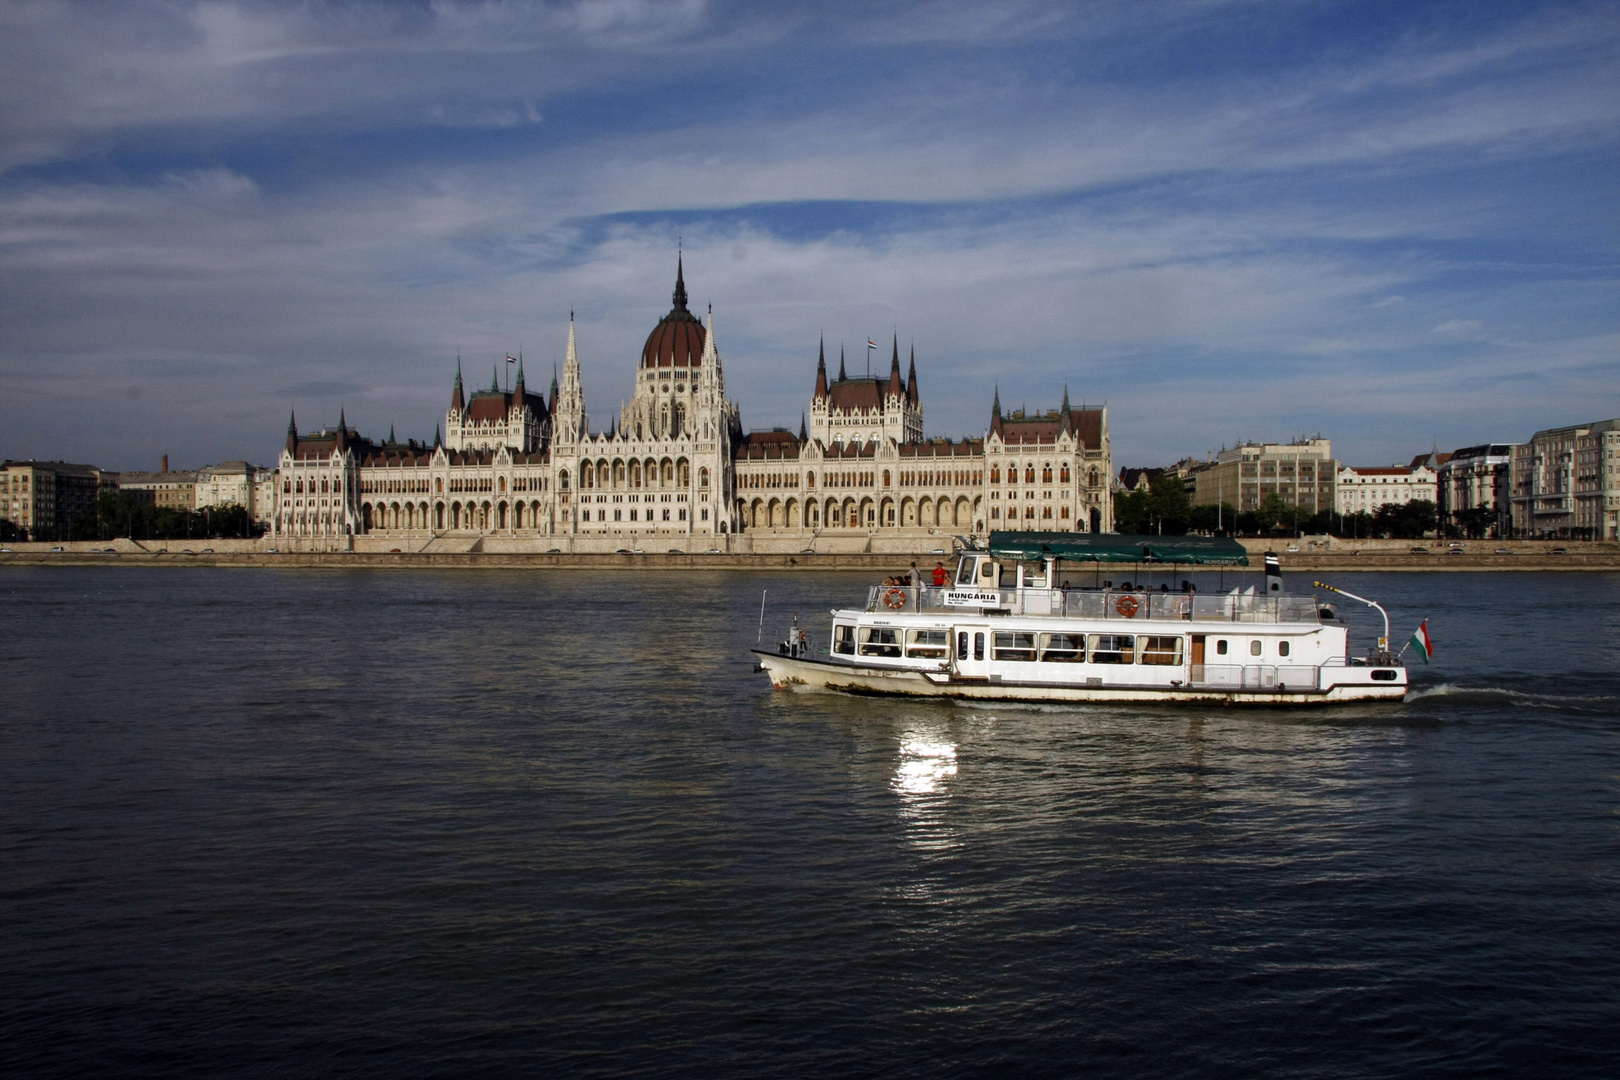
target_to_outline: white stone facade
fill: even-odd
[[[1337,471],[1337,512],[1341,514],[1365,513],[1374,514],[1383,505],[1401,505],[1420,500],[1435,502],[1437,498],[1436,471],[1428,466],[1356,467],[1342,466]]]

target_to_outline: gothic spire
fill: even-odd
[[[896,398],[902,397],[904,393],[904,387],[902,383],[898,354],[897,332],[894,339],[887,393]]]
[[[801,444],[807,443],[808,438],[805,413],[801,412],[801,426],[798,437]]]
[[[492,365],[492,392],[500,392],[499,375],[499,365]]]
[[[844,349],[841,344],[840,353],[840,370],[838,380],[841,382],[847,379],[845,364]]]
[[[910,350],[910,366],[906,382],[907,390],[907,400],[914,405],[919,404],[919,398],[915,365],[915,348],[913,343]]]
[[[687,292],[684,283],[682,254],[678,250],[678,260],[677,279],[673,296],[673,304],[676,309],[685,310],[688,304]]]
[[[814,398],[819,399],[825,398],[828,392],[824,342],[824,337],[820,344],[818,352],[818,363],[815,383]]]
[[[458,354],[456,374],[453,389],[451,405],[451,410],[462,411],[465,407],[465,403],[461,365],[461,359]]]

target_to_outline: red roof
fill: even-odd
[[[800,452],[799,439],[791,432],[781,429],[771,431],[747,433],[736,444],[735,456],[740,459],[750,460],[773,459],[797,459]]]
[[[883,411],[885,382],[877,377],[861,377],[836,380],[829,388],[828,392],[832,408],[844,412],[852,412],[874,410]]]
[[[1020,443],[1054,444],[1064,429],[1063,418],[1055,409],[1053,413],[1031,417],[1003,417],[1001,423],[1001,436],[1005,444],[1014,445]],[[1068,426],[1086,449],[1101,449],[1102,429],[1102,410],[1071,409],[1068,415]]]

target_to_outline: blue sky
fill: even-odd
[[[520,349],[532,374],[562,359],[569,311],[576,310],[588,408],[602,428],[630,392],[639,345],[668,306],[678,239],[694,304],[713,306],[728,385],[748,427],[796,426],[811,389],[818,338],[864,368],[866,338],[916,347],[928,434],[982,434],[995,385],[1006,404],[1108,403],[1117,464],[1161,464],[1240,441],[1322,432],[1351,464],[1377,464],[1620,413],[1620,4],[1310,2],[755,4],[621,0],[344,3],[59,2],[0,3],[0,455],[66,458],[125,468],[273,459],[292,408],[305,428],[346,417],[365,432],[432,437],[459,354],[472,381]]]

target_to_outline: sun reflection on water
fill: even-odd
[[[957,772],[956,747],[953,743],[908,733],[902,740],[898,762],[893,782],[893,789],[903,796],[926,796],[940,793],[946,778],[955,776]]]

